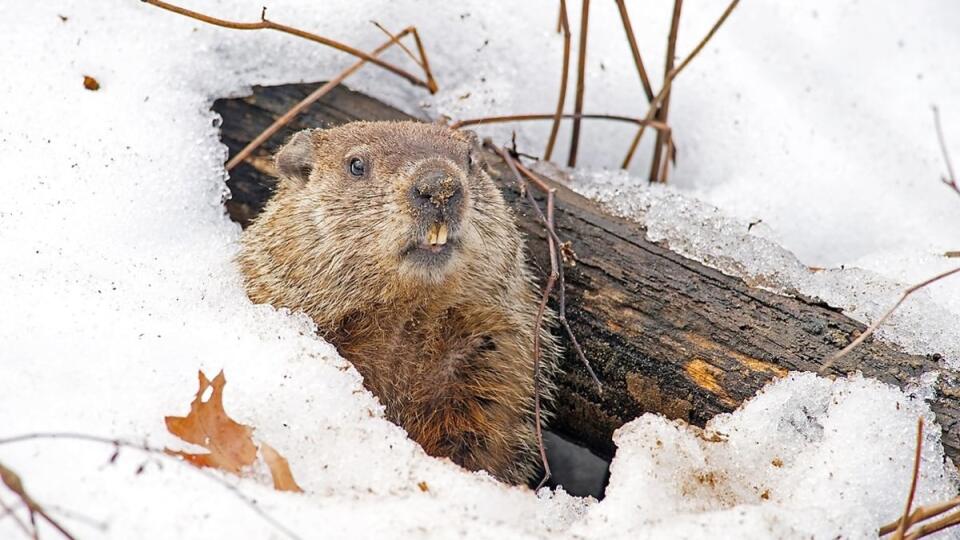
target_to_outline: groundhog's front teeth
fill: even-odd
[[[448,233],[448,229],[446,224],[438,223],[434,223],[428,231],[427,240],[428,245],[433,246],[441,246],[446,244]]]
[[[448,231],[446,224],[440,224],[437,237],[437,245],[445,245],[447,241]]]

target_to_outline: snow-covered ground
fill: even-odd
[[[224,152],[210,105],[217,97],[242,95],[252,85],[326,79],[353,60],[339,53],[281,35],[212,28],[131,0],[0,2],[0,172],[0,438],[31,432],[69,431],[177,447],[162,417],[186,414],[199,370],[227,373],[226,410],[286,456],[305,494],[277,493],[260,480],[224,478],[299,537],[744,537],[872,537],[880,524],[899,515],[908,483],[917,416],[933,421],[926,404],[868,379],[830,381],[798,373],[771,386],[737,412],[714,419],[705,437],[696,430],[647,415],[621,429],[607,497],[601,502],[507,487],[426,455],[383,415],[354,370],[298,316],[249,304],[232,263],[240,229],[223,215]],[[902,287],[950,267],[942,252],[960,249],[960,198],[938,182],[943,170],[928,106],[941,106],[946,134],[960,160],[960,75],[954,55],[960,48],[960,5],[950,1],[785,2],[745,1],[675,86],[671,115],[680,153],[671,188],[643,186],[649,151],[644,147],[630,177],[615,172],[631,131],[606,123],[587,123],[575,186],[645,224],[652,239],[768,288],[819,296],[867,322],[892,303]],[[365,68],[349,84],[422,117],[552,111],[561,61],[555,2],[447,3],[275,0],[268,15],[368,49],[383,40],[370,18],[396,30],[415,23],[423,36],[442,91],[433,97],[378,69]],[[0,462],[20,473],[33,495],[82,538],[281,538],[286,536],[220,484],[188,467],[125,450],[111,463],[112,447],[88,442],[41,440],[0,445]],[[643,102],[613,3],[593,2],[586,107],[589,111],[642,115]],[[912,299],[881,336],[918,352],[939,352],[959,362],[960,282],[940,283]],[[671,1],[628,2],[650,73],[659,71]],[[944,466],[937,428],[927,430],[918,503],[945,499],[958,489],[953,466]],[[677,49],[685,55],[724,7],[721,2],[687,1]],[[256,20],[263,1],[191,0],[190,7],[234,19]],[[517,128],[522,149],[539,153],[547,125],[487,127],[479,131],[504,141]],[[0,516],[0,538],[20,536],[12,519]],[[84,74],[100,81],[98,92],[83,89]],[[810,274],[807,265],[834,269]],[[15,500],[0,488],[5,505]]]

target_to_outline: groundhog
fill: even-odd
[[[402,426],[430,455],[449,458],[470,470],[485,470],[506,483],[527,483],[538,468],[534,408],[534,335],[540,332],[542,398],[548,402],[552,391],[549,374],[554,370],[558,347],[548,331],[537,327],[538,298],[513,215],[483,164],[475,135],[438,125],[412,122],[357,122],[330,129],[305,130],[296,134],[274,157],[279,178],[276,193],[253,224],[243,234],[239,262],[249,296],[254,302],[303,311],[315,321],[320,333],[357,367],[367,388],[383,402],[388,418]]]

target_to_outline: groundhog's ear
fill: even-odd
[[[462,129],[459,131],[467,143],[471,146],[471,150],[477,150],[481,145],[479,138],[476,133],[470,130]]]
[[[482,144],[478,136],[473,131],[467,130],[461,130],[460,132],[466,141],[470,145],[469,156],[470,164],[471,168],[476,166],[488,172],[488,165],[483,157]]]
[[[294,134],[275,156],[276,167],[281,177],[281,181],[287,180],[300,184],[306,183],[312,171],[316,158],[316,146],[317,130],[304,130]]]

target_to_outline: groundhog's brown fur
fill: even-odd
[[[324,130],[307,130],[296,135],[278,154],[279,189],[257,220],[244,232],[239,262],[251,300],[306,312],[315,321],[321,334],[358,368],[366,386],[384,403],[388,417],[402,426],[432,456],[446,456],[471,470],[484,469],[506,482],[527,483],[537,466],[534,420],[533,346],[538,300],[512,213],[479,161],[475,136],[441,126],[410,122],[361,122]],[[547,375],[555,365],[556,345],[548,332],[542,331],[543,369]],[[430,245],[442,221],[448,245]],[[543,384],[546,398],[551,385]]]

